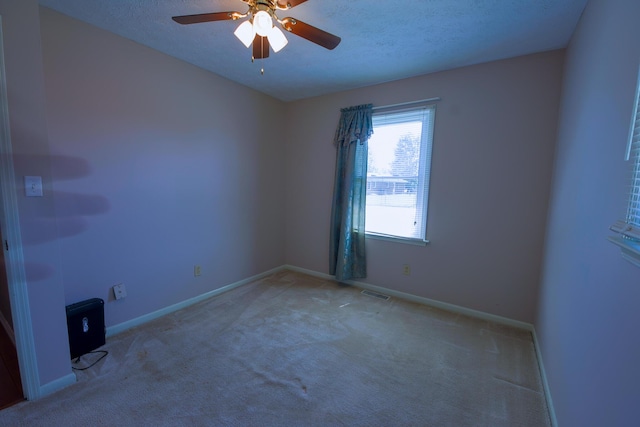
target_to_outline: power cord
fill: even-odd
[[[91,351],[85,354],[102,354],[99,358],[90,365],[86,367],[82,368],[77,368],[72,366],[72,370],[82,371],[86,370],[92,367],[108,355],[108,351],[101,350],[97,350],[95,351]],[[73,363],[77,363],[81,360],[79,359],[83,356],[79,356]]]

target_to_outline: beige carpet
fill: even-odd
[[[550,426],[530,332],[524,331],[396,299],[386,301],[361,294],[360,290],[285,270],[109,339],[104,347],[110,354],[92,369],[78,373],[79,383],[38,401],[24,402],[0,412],[0,426],[429,426]],[[80,362],[90,364],[91,355]]]

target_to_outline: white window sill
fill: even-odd
[[[426,246],[429,242],[428,240],[414,239],[400,237],[382,234],[366,233],[364,237],[376,240],[382,240],[413,245],[420,246]]]
[[[614,244],[620,247],[622,257],[626,260],[638,267],[640,267],[640,242],[638,242],[618,236],[611,236],[607,239]]]

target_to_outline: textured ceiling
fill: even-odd
[[[290,10],[277,12],[280,18],[290,16],[341,37],[343,42],[331,52],[291,33],[286,33],[289,43],[283,50],[262,61],[251,62],[251,50],[246,48],[232,35],[239,21],[223,21],[180,26],[171,20],[171,16],[213,12],[232,11],[246,12],[247,5],[239,0],[40,0],[40,4],[158,50],[285,101],[295,100],[468,65],[565,47],[588,0],[310,0]]]

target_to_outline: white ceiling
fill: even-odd
[[[278,11],[279,18],[290,16],[341,37],[343,42],[333,50],[327,50],[293,34],[285,32],[290,43],[281,51],[264,60],[251,64],[251,51],[232,35],[239,21],[223,21],[186,25],[179,25],[171,20],[171,16],[213,12],[232,11],[246,12],[247,5],[239,0],[39,0],[40,4],[158,50],[285,101],[295,100],[463,66],[565,47],[588,0],[310,0],[287,11]]]

